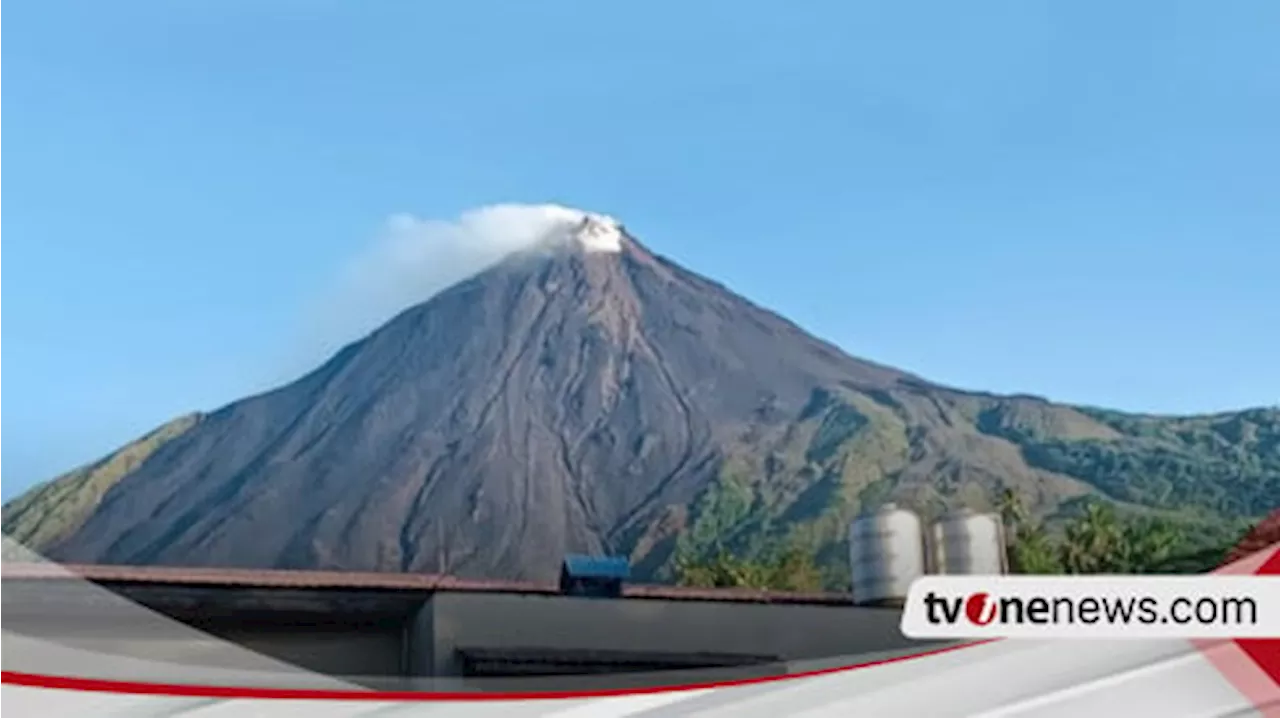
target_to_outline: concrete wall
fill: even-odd
[[[63,633],[85,641],[101,632],[101,641],[129,638],[136,619],[111,609],[112,603],[133,606],[133,614],[145,613],[131,601],[270,657],[325,674],[345,676],[461,676],[463,666],[458,648],[537,649],[672,654],[710,653],[779,658],[790,661],[902,650],[919,645],[900,636],[898,610],[811,604],[759,604],[712,600],[598,599],[542,594],[372,591],[180,586],[133,584],[115,587],[121,595],[63,596],[55,584],[24,586],[5,580],[4,606],[15,626],[24,625],[43,637]],[[182,647],[154,647],[161,652]]]
[[[201,631],[229,640],[257,653],[313,671],[330,675],[383,677],[406,675],[408,622],[431,594],[391,594],[350,589],[318,591],[301,588],[262,588],[138,585],[116,587],[123,597],[160,612]]]
[[[259,653],[319,673],[340,676],[392,676],[405,675],[406,640],[407,632],[404,627],[384,626],[311,627],[299,626],[275,628],[255,627],[248,628],[218,627],[209,632]]]
[[[459,676],[463,667],[456,648],[544,648],[557,649],[650,651],[660,653],[709,653],[777,656],[786,661],[827,658],[862,653],[901,650],[918,644],[902,636],[898,626],[901,614],[896,610],[841,606],[732,603],[721,601],[608,600],[541,595],[440,593],[422,608],[412,633],[410,653],[419,657],[409,665],[416,676],[431,670],[438,676]]]
[[[435,636],[434,610],[428,600],[407,623],[405,635],[406,674],[410,676],[436,676],[436,662],[437,642]]]

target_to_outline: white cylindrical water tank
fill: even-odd
[[[888,504],[875,511],[856,518],[850,525],[849,540],[853,601],[860,605],[901,605],[905,600],[911,583],[926,572],[926,555],[922,521],[916,513],[892,504]]]
[[[962,509],[945,516],[933,524],[930,535],[934,572],[939,574],[988,575],[1000,575],[1008,572],[1007,552],[1003,522],[997,514],[980,513],[967,509]]]

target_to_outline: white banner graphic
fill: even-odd
[[[1021,638],[1046,639],[1167,639],[1280,638],[1280,576],[1208,576],[928,576],[913,582],[901,623],[904,635],[920,639]]]

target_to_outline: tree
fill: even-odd
[[[816,564],[813,553],[798,546],[790,546],[777,553],[767,561],[768,571],[768,583],[770,588],[776,590],[804,592],[814,592],[822,590],[824,581],[823,573]]]
[[[997,507],[1006,529],[1006,546],[1011,572],[1021,574],[1056,574],[1063,573],[1057,548],[1042,526],[1031,519],[1028,511],[1016,492],[1005,488],[997,501]]]
[[[1006,488],[1001,491],[996,503],[997,509],[1007,527],[1017,528],[1029,523],[1029,515],[1019,495],[1013,489]]]
[[[1111,508],[1095,501],[1086,505],[1084,513],[1066,526],[1060,550],[1061,562],[1065,573],[1074,574],[1112,573],[1118,572],[1127,549],[1124,545],[1125,536]]]
[[[1031,574],[1158,573],[1174,566],[1173,553],[1185,545],[1185,538],[1174,524],[1158,519],[1122,519],[1111,505],[1098,501],[1087,502],[1082,513],[1065,525],[1061,540],[1054,541],[1042,526],[1033,520],[1016,493],[1006,488],[996,501],[1006,526],[1010,567],[1014,573]]]
[[[1096,500],[1084,504],[1081,513],[1066,523],[1057,539],[1039,522],[1035,520],[1016,492],[1005,488],[995,503],[1005,525],[1010,570],[1017,574],[1099,574],[1198,573],[1217,564],[1226,549],[1202,545],[1204,541],[1191,541],[1180,526],[1162,518],[1127,517],[1118,513],[1112,504]],[[707,588],[743,588],[784,591],[819,591],[826,582],[812,552],[795,543],[751,558],[740,557],[718,546],[702,555],[681,549],[675,562],[675,578],[680,585]],[[1275,541],[1280,534],[1280,511],[1263,524],[1270,533],[1262,534],[1260,526],[1250,547]]]
[[[1111,506],[1100,502],[1091,502],[1080,517],[1067,525],[1061,549],[1063,566],[1067,573],[1091,574],[1102,573],[1132,574],[1157,573],[1167,569],[1175,551],[1185,544],[1184,537],[1177,527],[1165,520],[1148,518],[1133,518],[1122,520]]]
[[[687,553],[678,556],[675,564],[677,584],[703,588],[745,588],[784,591],[818,591],[822,589],[823,577],[811,553],[798,546],[792,545],[754,559],[739,558],[720,546],[705,556],[697,556]]]
[[[1064,572],[1058,548],[1042,528],[1036,527],[1018,533],[1009,549],[1009,561],[1011,572],[1019,574],[1057,575]]]
[[[1185,536],[1176,526],[1164,520],[1146,520],[1144,521],[1132,521],[1123,527],[1122,553],[1119,568],[1123,573],[1159,573],[1167,570],[1175,552],[1185,544]]]
[[[688,554],[679,556],[676,561],[676,581],[679,585],[706,588],[727,588],[740,587],[763,588],[766,582],[764,572],[760,566],[740,559],[721,548],[706,556],[698,557]]]

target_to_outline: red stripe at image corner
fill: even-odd
[[[1270,678],[1273,683],[1280,685],[1280,639],[1242,639],[1235,641],[1249,658]],[[1280,545],[1272,547],[1273,552],[1262,565],[1258,567],[1256,575],[1280,576]]]
[[[1257,575],[1280,575],[1280,543],[1272,546],[1273,553],[1267,559],[1257,570]]]
[[[146,695],[193,698],[288,700],[371,701],[399,702],[408,701],[504,701],[602,698],[736,687],[819,676],[873,667],[933,656],[990,643],[995,639],[948,646],[918,653],[859,664],[774,676],[685,685],[573,692],[449,692],[271,688],[228,686],[204,686],[192,684],[168,684],[57,676],[8,671],[0,672],[0,683],[44,689],[129,695]]]

